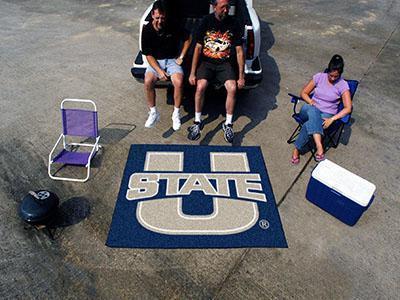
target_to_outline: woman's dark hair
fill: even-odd
[[[166,7],[163,1],[160,0],[155,2],[154,1],[151,12],[155,12],[153,11],[158,10],[159,12],[160,13],[165,14],[166,12]]]
[[[342,74],[344,70],[344,61],[342,57],[340,55],[336,54],[331,58],[331,59],[328,65],[327,71],[330,72],[334,71],[338,71],[340,75],[341,74]]]

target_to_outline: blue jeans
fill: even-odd
[[[323,136],[323,128],[322,124],[323,122],[323,118],[329,118],[333,116],[333,114],[325,113],[321,112],[319,109],[314,106],[305,103],[302,107],[299,113],[300,118],[304,121],[303,125],[297,138],[294,144],[296,148],[300,150],[300,149],[306,145],[311,135],[318,133]]]

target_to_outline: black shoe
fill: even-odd
[[[222,126],[222,128],[224,132],[224,138],[228,143],[232,143],[234,138],[233,124],[225,124],[225,122]]]
[[[188,135],[188,139],[192,140],[196,140],[200,138],[201,132],[201,122],[194,122],[194,124],[188,128],[189,133]]]

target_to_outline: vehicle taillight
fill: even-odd
[[[254,50],[255,46],[254,41],[254,32],[252,29],[248,29],[247,32],[247,36],[246,53],[246,59],[252,59],[254,55]]]

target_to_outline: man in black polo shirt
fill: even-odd
[[[189,129],[188,139],[197,140],[200,136],[200,132],[202,127],[201,120],[201,113],[204,101],[204,94],[210,80],[216,79],[219,82],[224,84],[227,91],[226,106],[226,120],[222,127],[224,133],[224,137],[227,142],[232,143],[234,136],[232,125],[233,114],[235,105],[235,97],[237,88],[241,89],[245,86],[244,73],[244,55],[242,46],[241,33],[239,26],[235,19],[228,15],[230,6],[228,0],[213,0],[214,13],[204,17],[197,32],[196,43],[189,80],[190,84],[196,85],[195,100],[195,122]],[[238,66],[238,77],[232,66],[235,62]]]
[[[145,55],[149,65],[145,73],[144,84],[148,105],[150,110],[148,118],[145,124],[147,128],[153,127],[160,117],[159,113],[156,109],[156,101],[155,84],[158,79],[164,81],[171,79],[174,89],[174,110],[172,115],[173,129],[178,130],[181,126],[179,110],[181,104],[183,91],[183,71],[181,65],[185,55],[190,45],[191,39],[189,34],[183,29],[172,25],[172,22],[166,22],[166,10],[164,6],[160,1],[156,1],[153,5],[151,13],[152,21],[143,27],[142,36],[142,53]],[[183,45],[182,49],[179,53],[179,46],[183,40]]]

